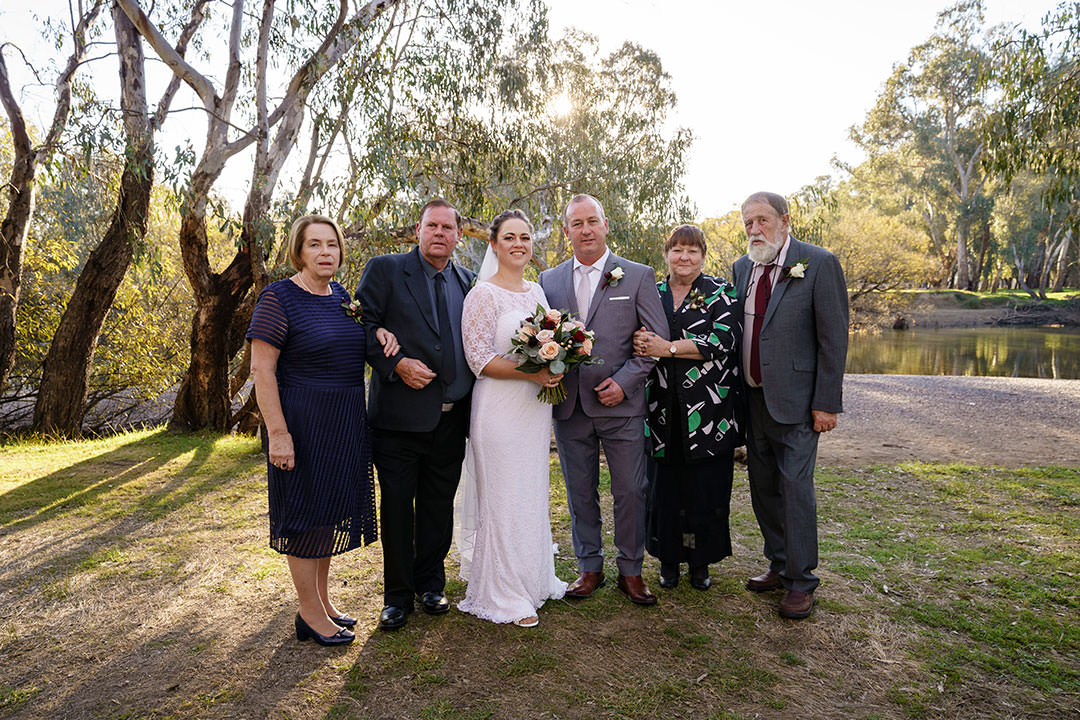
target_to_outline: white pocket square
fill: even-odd
[[[631,300],[630,296],[615,296],[617,297],[613,297],[607,298],[611,301],[624,300]]]

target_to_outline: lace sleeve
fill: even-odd
[[[551,306],[547,299],[544,291],[538,283],[530,281],[532,292],[534,302],[540,304],[546,309],[551,309]],[[529,314],[531,315],[535,309],[535,307],[529,307]]]
[[[497,355],[495,337],[498,314],[497,302],[493,291],[489,285],[481,282],[468,293],[464,301],[462,319],[462,336],[464,352],[468,365],[475,375],[479,377],[484,367]]]
[[[272,286],[268,286],[258,298],[246,336],[247,340],[258,339],[264,341],[280,350],[285,344],[288,332],[288,325],[287,316],[283,307]]]

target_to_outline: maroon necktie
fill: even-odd
[[[765,265],[755,291],[755,304],[753,319],[750,354],[750,375],[755,384],[762,385],[762,376],[760,360],[760,336],[763,318],[771,296],[771,289],[770,274],[772,265]]]

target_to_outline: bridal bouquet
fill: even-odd
[[[591,356],[595,334],[585,329],[585,324],[566,311],[546,310],[539,304],[533,316],[524,318],[511,340],[512,349],[510,355],[522,372],[535,373],[546,367],[553,374],[565,373],[577,365],[601,364],[603,360]],[[554,388],[542,387],[536,396],[549,404],[561,403],[566,397],[565,385],[562,381]]]

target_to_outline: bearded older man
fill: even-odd
[[[747,581],[747,589],[758,592],[786,589],[778,611],[782,617],[798,619],[810,616],[819,579],[813,574],[818,562],[816,502],[813,480],[819,434],[834,429],[842,406],[842,383],[847,349],[848,303],[843,271],[835,256],[823,248],[800,242],[789,234],[790,220],[786,199],[776,193],[757,192],[742,204],[742,216],[748,239],[748,253],[733,264],[734,280],[744,303],[745,320],[742,365],[748,392],[750,431],[747,439],[749,479],[752,503],[764,541],[764,553],[770,564],[768,571]]]

